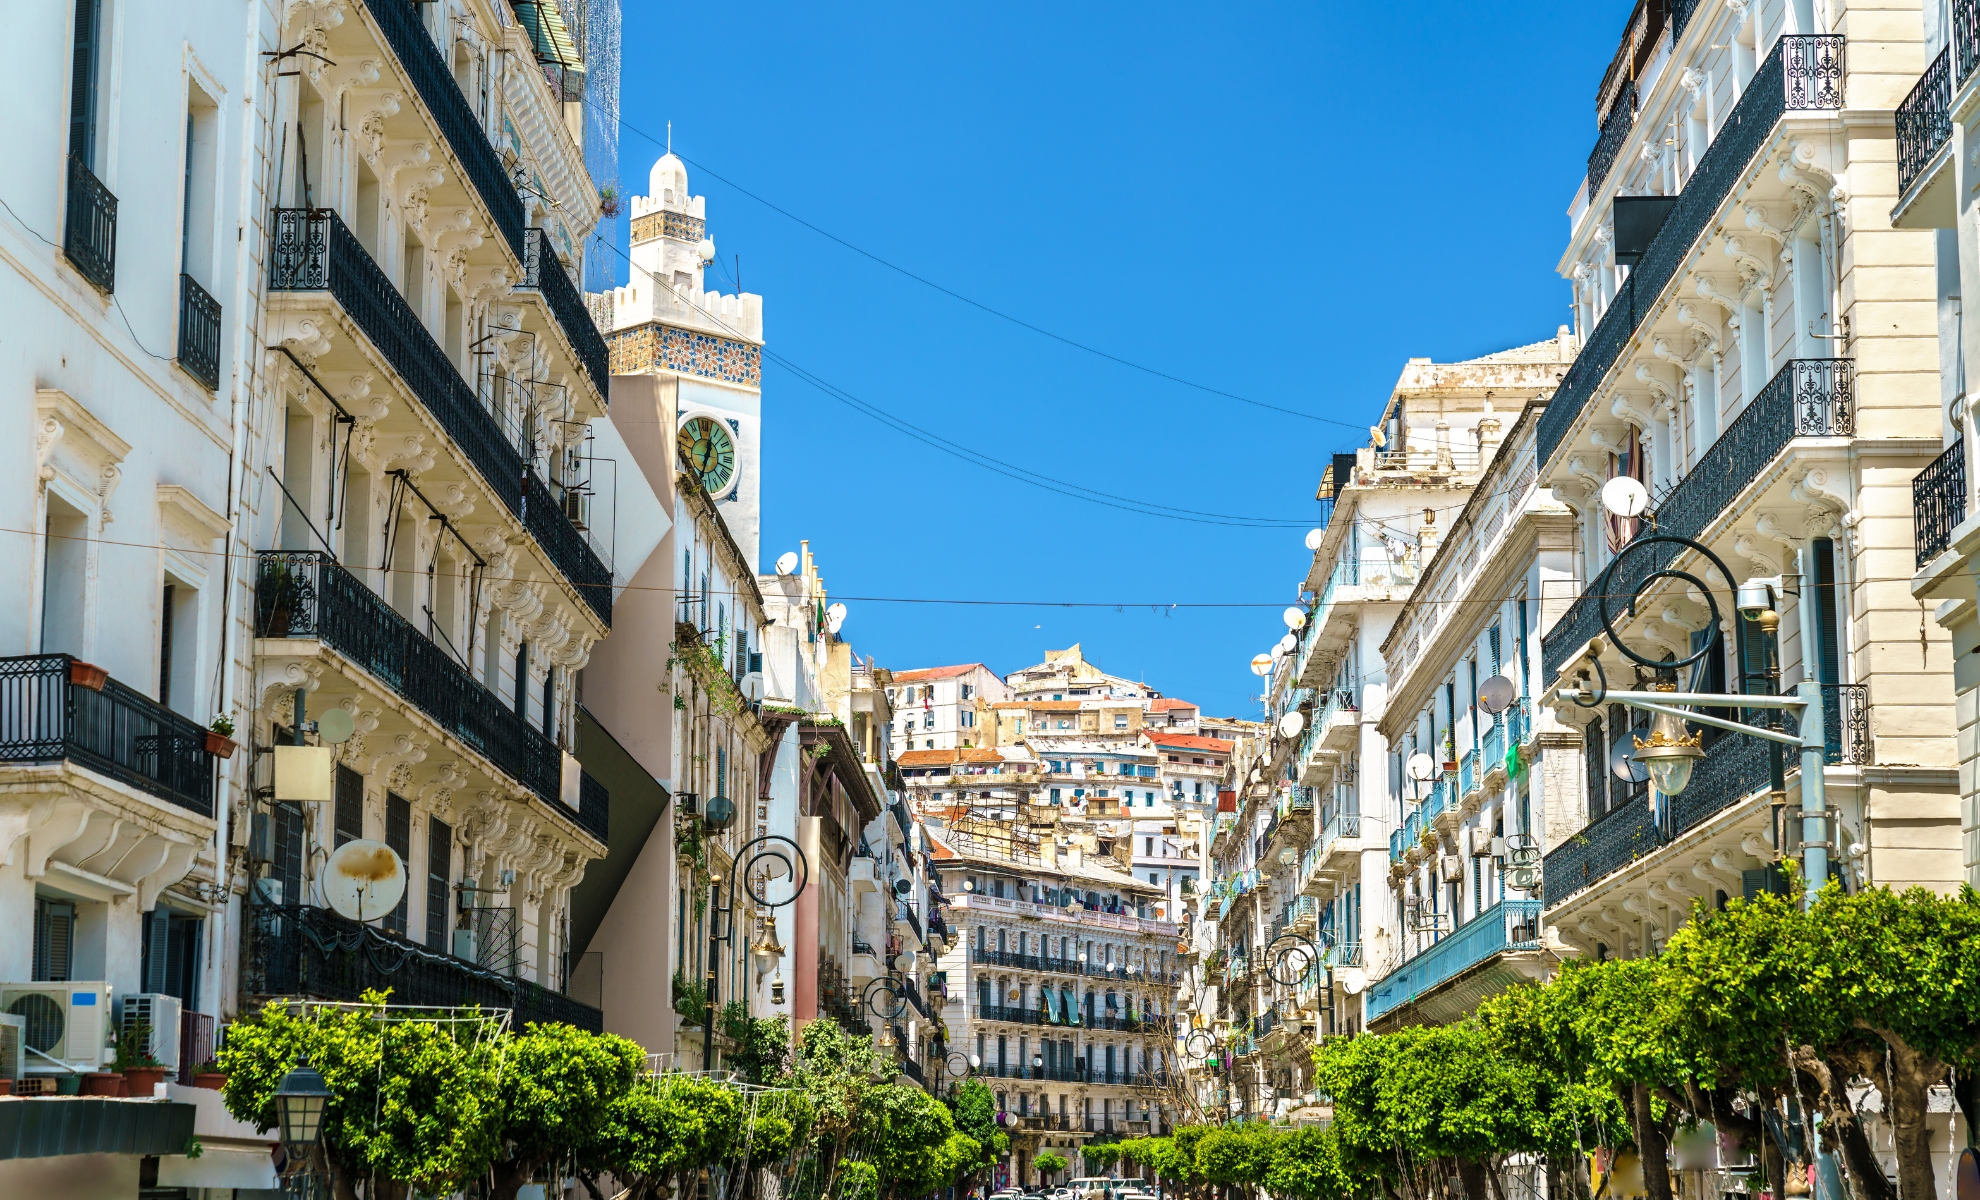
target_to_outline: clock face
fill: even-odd
[[[690,419],[681,426],[678,437],[680,451],[711,496],[718,496],[735,477],[735,448],[730,432],[723,423],[713,417],[699,416]]]

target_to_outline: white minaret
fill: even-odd
[[[723,281],[733,286],[734,267],[725,271],[715,260],[715,243],[707,236],[705,197],[689,194],[686,165],[670,152],[652,166],[647,195],[631,197],[631,279],[611,294],[609,343],[615,373],[665,372],[679,377],[679,419],[684,435],[698,445],[715,444],[718,450],[704,479],[730,531],[755,570],[760,540],[760,482],[762,301],[759,295],[719,291]],[[719,450],[729,451],[724,465]]]

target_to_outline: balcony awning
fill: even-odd
[[[584,62],[579,43],[583,35],[566,16],[558,0],[516,0],[514,6],[519,22],[529,34],[539,61],[553,63],[568,69],[584,70]]]
[[[94,1154],[161,1156],[182,1154],[193,1136],[196,1114],[194,1105],[167,1101],[110,1099],[90,1097],[50,1097],[13,1100],[0,1105],[0,1160]]]

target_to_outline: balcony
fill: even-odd
[[[1588,159],[1586,176],[1587,184],[1586,194],[1591,204],[1612,170],[1617,156],[1632,129],[1637,96],[1634,83],[1629,83],[1621,90],[1601,125],[1597,142]]]
[[[115,261],[118,201],[79,157],[69,157],[67,200],[63,237],[63,254],[88,282],[107,295],[114,292]]]
[[[1719,211],[1734,187],[1740,185],[1758,153],[1772,142],[1774,129],[1789,112],[1833,112],[1842,110],[1845,57],[1844,38],[1833,35],[1792,35],[1777,39],[1700,161],[1659,231],[1588,338],[1539,421],[1536,434],[1538,460],[1545,466],[1598,392],[1623,351],[1633,343],[1642,322],[1660,313],[1657,301],[1687,261],[1696,242],[1719,218]]]
[[[275,292],[327,292],[473,466],[485,485],[531,533],[547,559],[605,624],[611,623],[612,574],[572,524],[539,474],[525,462],[522,431],[506,429],[467,384],[407,302],[336,213],[327,209],[276,209],[270,287]]]
[[[1927,206],[1949,210],[1944,215],[1950,216],[1951,184],[1936,162],[1952,143],[1952,49],[1949,45],[1934,59],[1895,112],[1899,195],[1898,212],[1914,211]],[[1936,205],[1924,194],[1929,191],[1945,191]],[[1913,189],[1924,178],[1925,186]]]
[[[1950,45],[1934,59],[1896,111],[1899,201],[1892,211],[1892,226],[1899,228],[1954,228],[1957,205],[1951,162],[1952,108],[1980,65],[1980,0],[1952,0]]]
[[[601,1011],[519,976],[488,970],[372,926],[358,924],[326,909],[297,905],[252,907],[249,914],[249,953],[244,956],[245,988],[250,995],[261,998],[306,997],[337,1001],[356,1001],[369,989],[391,990],[393,1003],[446,1008],[478,1005],[487,1010],[509,1010],[518,1030],[530,1022],[565,1023],[595,1033],[603,1031]]]
[[[180,274],[177,363],[209,392],[217,391],[219,380],[222,306],[189,276]]]
[[[1953,530],[1965,519],[1967,495],[1966,465],[1963,438],[1957,440],[1913,479],[1915,542],[1915,565],[1919,570],[1951,546]]]
[[[1788,361],[1654,510],[1658,531],[1701,540],[1708,529],[1797,437],[1851,437],[1855,430],[1854,393],[1855,371],[1852,359],[1813,359]],[[1601,629],[1600,596],[1629,597],[1640,582],[1677,559],[1677,547],[1666,542],[1613,561],[1575,601],[1543,637],[1543,668],[1550,683]],[[1619,601],[1613,601],[1612,619],[1621,616]]]
[[[391,0],[364,0],[361,7],[381,31],[384,40],[411,83],[418,100],[462,167],[463,174],[488,211],[494,224],[519,262],[527,260],[523,204],[496,152],[422,22],[421,8]]]
[[[577,811],[562,804],[562,751],[544,732],[526,723],[502,698],[486,689],[448,652],[434,643],[356,577],[321,552],[266,552],[261,554],[256,591],[256,635],[261,638],[314,638],[331,647],[530,792],[546,800],[581,827],[603,831],[603,787],[592,796],[593,814],[586,817],[582,787]]]
[[[1448,1021],[1468,1010],[1479,999],[1515,981],[1534,979],[1533,972],[1506,971],[1501,979],[1492,971],[1474,972],[1474,968],[1501,954],[1543,949],[1540,901],[1509,900],[1495,904],[1370,986],[1366,1018],[1371,1024],[1407,1004],[1424,1008],[1438,988],[1462,975],[1470,975],[1469,986],[1450,989],[1438,1011],[1424,1014],[1432,1021]]]
[[[533,227],[526,232],[523,277],[517,288],[538,293],[560,329],[572,344],[576,356],[601,397],[609,398],[610,374],[606,345],[577,289],[559,262],[547,230]]]
[[[0,763],[66,762],[147,793],[179,808],[209,819],[214,815],[214,756],[206,752],[206,729],[66,654],[0,658]]]

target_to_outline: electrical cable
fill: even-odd
[[[1294,529],[1310,527],[1314,521],[1257,517],[1184,509],[1112,494],[1055,479],[971,449],[888,412],[822,379],[793,361],[762,346],[762,356],[838,402],[940,452],[1020,482],[1072,498],[1142,515],[1199,523],[1249,528]],[[611,247],[632,270],[645,276],[656,292],[662,289],[715,325],[743,341],[752,341],[732,326],[633,261],[629,253],[615,246]]]
[[[807,220],[724,177],[705,164],[668,150],[696,169],[780,215],[877,264],[984,313],[1102,359],[1192,389],[1305,420],[1359,430],[1367,427],[1263,402],[1166,372],[1089,345],[992,307],[883,258]],[[619,118],[620,127],[665,150],[666,144]]]

